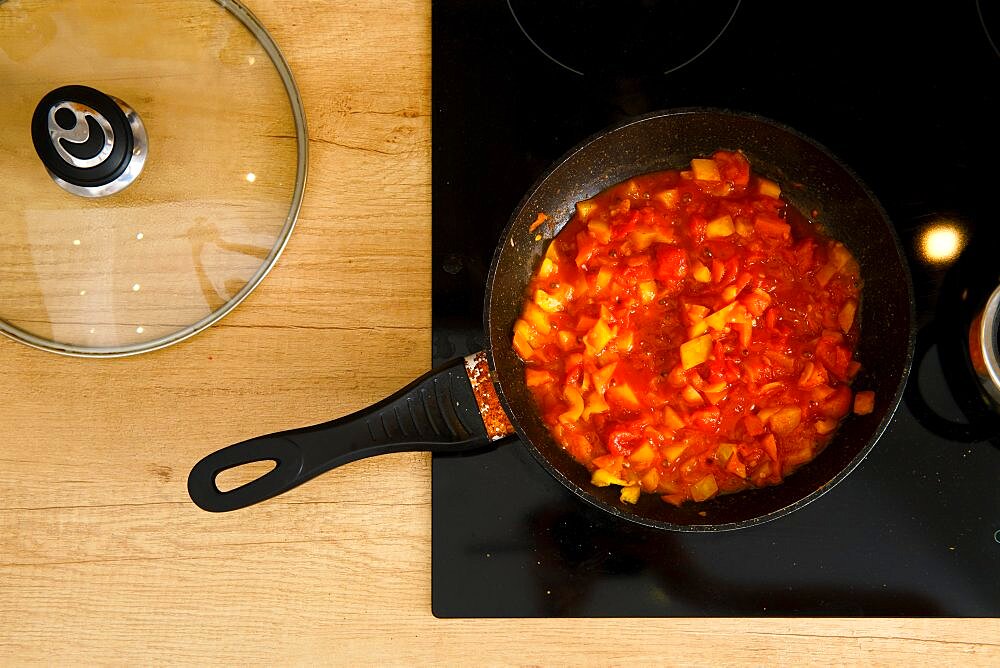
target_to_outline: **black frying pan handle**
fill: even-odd
[[[280,494],[330,469],[366,457],[404,451],[437,451],[458,452],[485,446],[489,441],[463,361],[460,357],[426,374],[382,401],[352,414],[318,425],[261,436],[226,447],[205,457],[194,466],[188,478],[188,491],[193,501],[205,511],[222,512],[246,507]],[[240,465],[269,460],[277,462],[275,468],[257,479],[229,491],[220,491],[215,479],[221,472]]]

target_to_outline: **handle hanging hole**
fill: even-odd
[[[215,483],[219,491],[225,493],[249,483],[265,475],[276,468],[278,461],[271,459],[251,462],[223,470],[216,476]]]

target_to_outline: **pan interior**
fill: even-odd
[[[881,206],[859,179],[824,148],[790,129],[760,117],[718,110],[689,109],[657,113],[638,118],[588,139],[560,160],[540,179],[515,210],[494,255],[486,296],[486,329],[500,396],[532,453],[560,481],[583,498],[609,512],[646,525],[685,530],[714,530],[744,527],[772,519],[804,505],[845,477],[868,453],[885,428],[899,401],[912,358],[913,322],[910,276],[899,242]],[[789,202],[822,226],[827,234],[845,243],[858,258],[862,273],[861,339],[855,356],[863,365],[853,388],[875,390],[877,408],[867,416],[848,416],[825,451],[778,486],[735,494],[677,508],[652,495],[643,495],[635,506],[619,502],[617,487],[598,488],[590,485],[588,471],[570,458],[551,438],[524,382],[523,365],[511,348],[511,330],[522,306],[526,288],[551,238],[569,220],[576,202],[590,197],[609,186],[642,173],[685,166],[692,157],[708,155],[719,149],[740,150],[748,157],[754,171],[779,182]],[[540,242],[528,228],[541,211],[558,223]]]

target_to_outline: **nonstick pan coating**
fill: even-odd
[[[851,170],[816,142],[781,124],[753,115],[710,109],[677,109],[632,119],[586,140],[557,162],[536,184],[516,208],[495,252],[486,290],[485,319],[489,359],[502,403],[530,451],[547,470],[581,498],[616,516],[658,528],[702,531],[740,528],[774,519],[805,505],[846,477],[867,455],[886,428],[898,404],[911,364],[914,341],[914,317],[911,279],[898,238],[880,203]],[[652,495],[642,495],[637,505],[620,503],[618,487],[596,488],[589,483],[590,473],[561,450],[549,434],[524,383],[523,365],[511,348],[512,327],[521,310],[527,286],[552,236],[570,219],[577,201],[589,198],[609,186],[645,172],[685,167],[692,157],[707,156],[719,149],[740,150],[747,156],[754,171],[781,183],[783,197],[851,249],[860,264],[862,277],[861,336],[856,357],[863,366],[852,387],[876,391],[875,411],[865,416],[849,415],[823,453],[777,486],[718,497],[706,502],[675,507]],[[539,242],[528,228],[540,211],[555,221],[557,229]]]

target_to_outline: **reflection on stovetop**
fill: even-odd
[[[563,46],[582,30],[562,32],[554,41],[545,32],[559,29],[558,17],[527,16],[548,3],[436,0],[433,5],[433,323],[435,363],[482,348],[482,297],[494,245],[517,202],[549,164],[578,141],[627,116],[678,106],[720,106],[758,113],[792,126],[823,144],[856,171],[883,203],[906,249],[913,276],[918,320],[918,355],[903,405],[868,459],[837,488],[800,511],[761,527],[715,535],[665,533],[623,523],[588,507],[548,476],[516,438],[477,455],[435,456],[433,467],[433,608],[439,616],[800,615],[1000,615],[1000,553],[1000,424],[978,390],[968,364],[968,324],[1000,277],[994,254],[1000,239],[995,200],[1000,109],[1000,56],[994,50],[996,4],[966,0],[881,14],[873,3],[741,3],[715,43],[690,63],[665,75],[650,67],[628,71],[618,62],[578,60]],[[614,20],[604,29],[628,32],[629,21]]]

